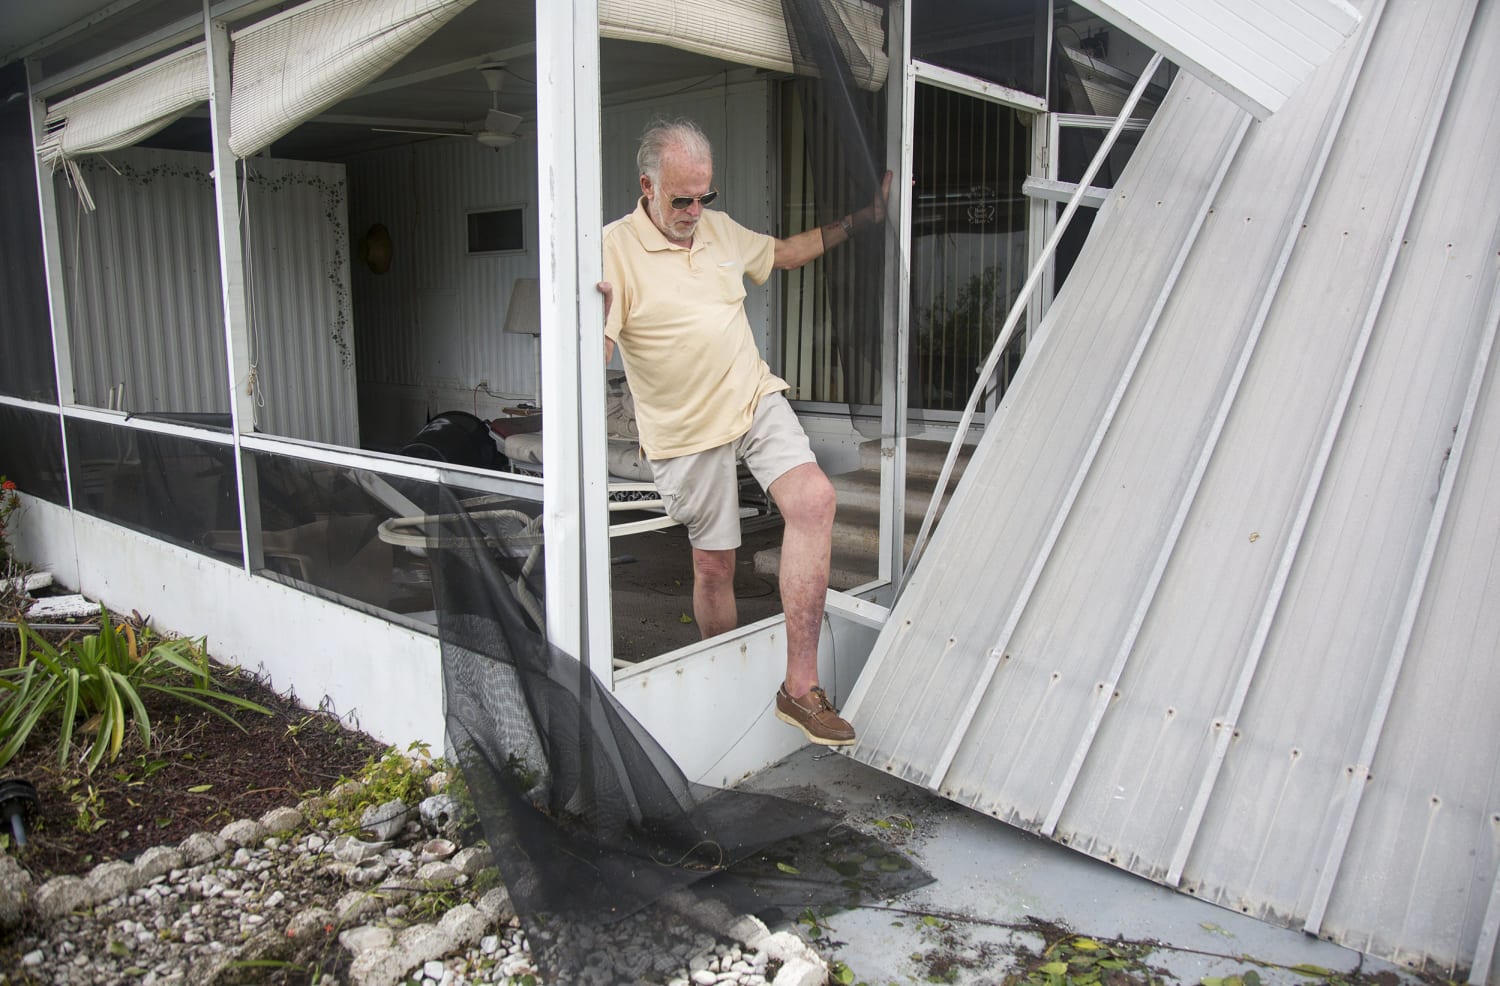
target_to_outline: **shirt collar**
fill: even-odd
[[[647,200],[643,195],[638,201],[637,208],[629,218],[643,247],[649,251],[656,251],[676,249],[681,250],[689,249],[667,239],[657,226],[647,210]],[[695,231],[691,250],[694,251],[713,242],[713,238],[706,222],[701,219]],[[704,210],[705,218],[708,210]]]

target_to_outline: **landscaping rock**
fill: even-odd
[[[0,930],[11,928],[19,924],[32,897],[33,883],[31,876],[8,854],[0,854]]]
[[[144,885],[159,877],[168,875],[172,870],[181,869],[186,865],[186,857],[182,851],[170,847],[159,846],[149,848],[136,858],[134,865],[137,875],[138,885]]]
[[[82,878],[75,876],[59,876],[47,881],[37,891],[35,898],[35,911],[44,920],[52,920],[63,916],[91,902],[88,883]]]
[[[241,819],[229,823],[222,828],[219,833],[219,838],[230,846],[243,847],[250,846],[260,842],[265,834],[260,825],[256,821],[248,819]]]
[[[262,816],[258,824],[266,835],[281,835],[296,829],[304,824],[303,814],[295,808],[282,807],[273,809]]]
[[[411,807],[398,800],[393,800],[366,810],[360,819],[360,828],[370,834],[373,841],[386,842],[393,840],[401,833],[407,822],[414,815]]]

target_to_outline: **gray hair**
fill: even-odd
[[[696,160],[712,161],[712,149],[708,138],[694,122],[684,117],[673,120],[655,119],[643,133],[637,156],[638,169],[640,173],[650,178],[653,186],[659,185],[662,160],[668,151],[679,150]]]

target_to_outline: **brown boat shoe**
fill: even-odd
[[[779,719],[800,728],[811,743],[827,746],[843,746],[855,743],[856,735],[851,724],[839,716],[838,710],[830,703],[823,688],[815,686],[798,700],[787,694],[784,683],[776,693],[776,714]]]

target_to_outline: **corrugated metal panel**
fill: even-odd
[[[1317,66],[1323,63],[1358,23],[1358,12],[1343,0],[1078,0],[1079,4],[1144,41],[1217,88],[1262,119],[1276,111]]]
[[[60,174],[58,200],[79,402],[108,407],[111,387],[124,383],[123,410],[228,413],[227,376],[220,302],[216,219],[208,154],[132,148],[82,162],[98,211],[83,214]],[[247,276],[252,304],[257,381],[264,388],[256,424],[263,430],[287,436],[347,445],[358,444],[347,281],[342,166],[257,159],[253,165],[262,178],[249,184],[250,269]]]
[[[533,138],[527,137],[506,148],[488,149],[471,140],[439,139],[366,155],[348,161],[351,188],[350,225],[355,242],[374,223],[383,223],[391,232],[395,253],[389,272],[377,276],[356,263],[352,281],[360,347],[360,378],[366,383],[420,386],[440,383],[469,389],[484,380],[497,393],[527,395],[537,393],[538,340],[501,331],[515,278],[537,275],[536,152]],[[750,228],[769,228],[769,198],[763,175],[766,140],[765,84],[716,86],[643,103],[607,108],[603,118],[605,221],[632,210],[640,189],[634,159],[640,133],[652,116],[693,116],[705,127],[716,148],[716,182],[724,192],[725,209]],[[527,251],[515,254],[468,256],[465,247],[465,216],[470,210],[522,204],[527,212]],[[763,337],[768,318],[768,293],[763,287],[746,301],[754,328]]]
[[[1378,955],[1449,974],[1473,964],[1500,857],[1500,736],[1493,727],[1500,682],[1492,663],[1500,634],[1500,504],[1495,503],[1500,391],[1486,379],[1449,507],[1437,513],[1482,340],[1494,327],[1500,244],[1499,68],[1484,54],[1500,41],[1500,10],[1494,2],[1395,0],[1369,8],[1362,31],[1276,115],[1234,141],[1242,116],[1200,82],[1181,78],[1127,169],[978,450],[847,706],[862,734],[855,756],[1131,871],[1260,918],[1307,929]],[[1229,166],[1221,188],[1211,187],[1220,160]]]

